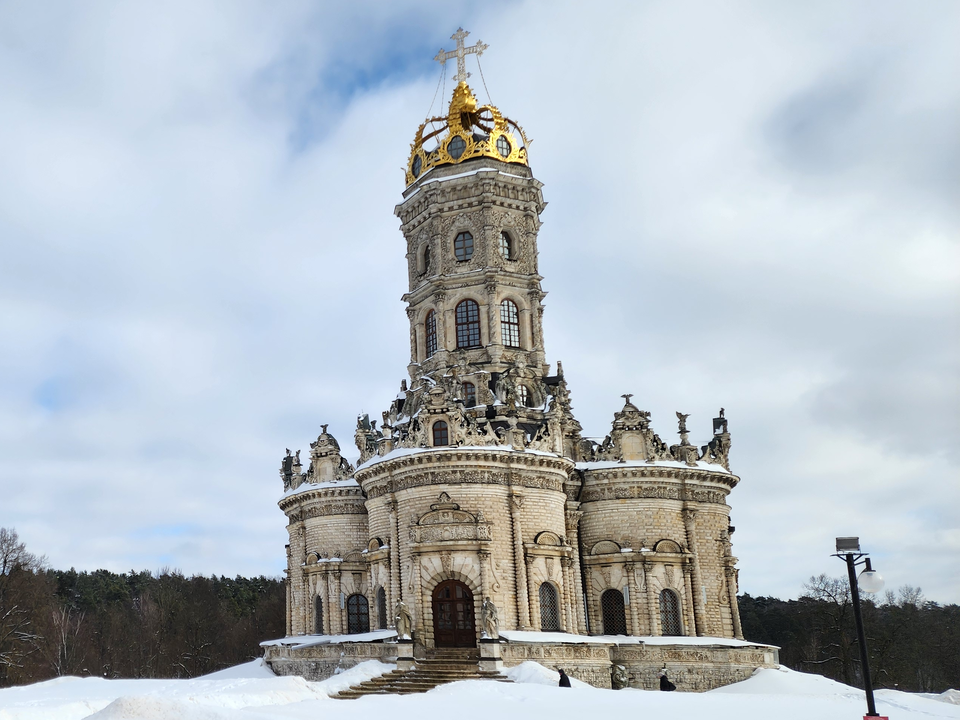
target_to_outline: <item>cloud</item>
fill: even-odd
[[[409,143],[437,88],[439,72],[431,58],[460,24],[491,46],[471,81],[532,135],[531,162],[549,203],[540,237],[548,360],[563,360],[578,417],[589,435],[605,435],[622,392],[634,392],[664,439],[672,437],[674,410],[689,411],[696,441],[706,441],[715,410],[724,405],[731,423],[734,469],[743,479],[731,497],[744,590],[795,597],[808,575],[840,571],[829,557],[835,535],[860,534],[891,585],[921,585],[931,599],[957,602],[957,468],[958,322],[960,57],[950,34],[958,13],[951,3],[927,3],[905,15],[895,4],[594,4],[555,3],[468,5],[394,3],[345,7],[171,4],[163,10],[99,3],[57,10],[27,5],[0,11],[0,158],[0,337],[0,483],[4,496],[0,519],[57,566],[128,568],[172,566],[194,573],[279,574],[285,561],[277,466],[284,447],[306,447],[326,421],[346,448],[359,411],[378,414],[395,394],[407,362],[405,246],[395,216]]]

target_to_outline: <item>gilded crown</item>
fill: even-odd
[[[479,157],[489,157],[505,162],[527,165],[527,148],[529,142],[523,130],[517,123],[502,115],[498,108],[492,105],[477,106],[477,99],[465,81],[460,81],[454,91],[447,115],[427,119],[417,130],[406,169],[406,184],[410,185],[431,168],[444,165],[454,165]],[[435,139],[437,144],[429,150],[425,146]]]

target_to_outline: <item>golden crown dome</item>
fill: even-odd
[[[527,147],[529,143],[523,130],[517,123],[503,116],[495,105],[478,106],[476,98],[467,83],[461,80],[454,91],[447,116],[428,118],[417,130],[406,168],[406,181],[408,186],[433,167],[458,164],[479,157],[489,157],[505,162],[527,165]],[[436,145],[429,150],[424,146],[436,138]]]

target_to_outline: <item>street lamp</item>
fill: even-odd
[[[884,585],[883,577],[874,570],[866,553],[861,552],[858,537],[836,538],[836,551],[835,556],[845,560],[848,572],[854,615],[857,631],[868,711],[864,719],[873,718],[888,720],[888,718],[877,715],[868,661],[868,655],[861,614],[859,589],[863,588],[864,592],[873,593],[880,591]],[[856,573],[856,566],[862,562],[865,567],[858,579]]]

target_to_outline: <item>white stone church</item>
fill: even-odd
[[[359,417],[355,438],[360,460],[352,466],[324,425],[303,466],[299,451],[283,458],[281,508],[288,517],[287,638],[265,644],[267,660],[276,672],[319,678],[367,658],[414,663],[445,648],[459,648],[493,670],[533,659],[606,688],[617,665],[631,687],[653,687],[664,666],[684,689],[704,689],[746,678],[756,667],[776,664],[776,649],[743,641],[737,602],[737,559],[732,555],[729,494],[740,480],[729,468],[730,436],[722,408],[694,445],[683,414],[677,412],[678,440],[664,441],[652,428],[650,415],[626,397],[602,443],[585,438],[573,412],[570,388],[560,363],[548,364],[542,326],[544,308],[537,256],[543,188],[528,165],[524,130],[492,105],[478,105],[464,71],[465,55],[482,53],[483,44],[465,48],[460,30],[455,51],[437,57],[458,59],[457,83],[446,115],[429,119],[417,129],[408,162],[402,199],[395,209],[406,244],[409,290],[404,296],[410,330],[409,376],[381,418]]]

